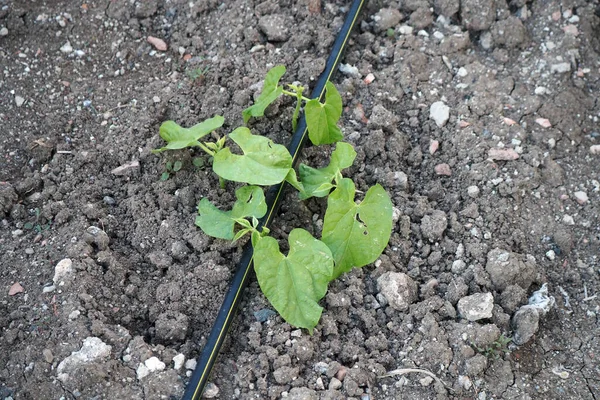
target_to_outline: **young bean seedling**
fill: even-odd
[[[260,288],[272,305],[289,324],[312,331],[319,321],[323,308],[318,304],[326,293],[329,282],[355,267],[362,267],[375,261],[387,246],[392,230],[392,204],[389,196],[382,186],[377,184],[369,188],[360,202],[356,202],[356,189],[353,181],[342,175],[342,171],[352,165],[357,155],[352,145],[342,142],[343,135],[338,125],[342,112],[342,99],[334,85],[327,81],[324,101],[303,97],[303,86],[279,84],[286,70],[284,66],[276,66],[267,73],[261,93],[253,105],[243,111],[244,122],[263,116],[266,108],[281,96],[289,96],[297,99],[292,118],[292,128],[296,128],[301,109],[304,109],[309,138],[314,145],[336,144],[328,165],[319,169],[301,164],[297,172],[292,166],[292,157],[286,148],[265,137],[253,134],[247,126],[238,127],[226,136],[210,141],[200,140],[223,125],[224,117],[216,116],[187,129],[169,120],[160,126],[160,135],[168,144],[154,153],[197,146],[212,158],[212,167],[224,187],[224,181],[233,181],[247,184],[236,190],[236,201],[229,211],[220,210],[205,197],[199,202],[196,223],[206,234],[217,238],[235,241],[249,234],[254,250],[254,267]],[[327,205],[320,239],[315,238],[306,229],[294,228],[288,236],[289,248],[287,255],[281,252],[277,240],[269,236],[269,231],[258,222],[268,211],[262,187],[277,184],[284,181],[298,190],[300,201],[315,197],[327,197]],[[237,154],[225,144],[228,138],[236,143],[242,154]]]

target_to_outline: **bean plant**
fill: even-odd
[[[295,131],[300,112],[304,109],[309,138],[313,145],[335,145],[327,166],[318,169],[301,163],[296,173],[291,155],[285,146],[275,143],[267,137],[254,134],[247,126],[238,127],[224,137],[203,141],[207,136],[223,125],[225,118],[217,115],[189,128],[184,128],[172,121],[165,121],[160,128],[160,136],[167,142],[166,146],[153,151],[174,150],[197,146],[212,158],[212,168],[223,186],[225,181],[245,183],[235,192],[236,200],[230,210],[221,210],[205,198],[200,200],[195,224],[206,234],[216,238],[235,241],[249,234],[254,252],[253,263],[259,285],[263,293],[284,320],[294,326],[308,329],[311,334],[320,319],[322,309],[318,302],[325,296],[329,282],[355,267],[362,267],[375,261],[387,246],[392,230],[392,204],[389,196],[382,186],[377,184],[369,188],[359,203],[356,198],[357,191],[352,180],[341,173],[353,164],[357,154],[351,144],[342,141],[343,135],[338,125],[342,112],[342,98],[332,82],[327,82],[324,101],[303,97],[303,87],[298,85],[281,85],[280,80],[286,71],[285,66],[276,66],[267,73],[260,96],[242,113],[245,125],[252,118],[263,117],[266,108],[281,96],[289,96],[297,99],[292,118],[292,127]],[[312,197],[327,197],[327,205],[320,239],[316,238],[303,228],[295,228],[288,234],[288,255],[281,253],[278,241],[269,235],[269,230],[258,222],[268,212],[263,187],[288,182],[298,191],[299,200],[306,200]],[[234,142],[242,152],[235,152],[227,145],[228,139]]]

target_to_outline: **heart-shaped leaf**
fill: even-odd
[[[292,165],[292,157],[285,146],[277,144],[265,137],[251,134],[250,130],[245,127],[239,127],[229,134],[230,138],[239,145],[244,154],[240,155],[234,154],[227,147],[214,154],[213,169],[216,174],[227,180],[258,185],[272,185],[282,182],[287,176]]]
[[[332,83],[328,81],[326,85],[326,89],[325,104],[320,103],[318,99],[311,100],[306,103],[305,110],[306,121],[310,140],[314,145],[329,144],[337,142],[343,139],[342,133],[337,125],[342,113],[342,100],[340,94]]]
[[[244,123],[247,123],[251,117],[262,117],[266,108],[282,94],[283,90],[283,86],[278,85],[281,77],[285,74],[286,70],[285,66],[281,65],[274,67],[268,71],[265,78],[262,91],[255,104],[242,111]]]
[[[391,234],[392,224],[392,204],[389,196],[379,183],[368,190],[362,202],[358,204],[354,201],[355,187],[351,179],[344,178],[339,181],[335,190],[329,195],[327,209],[324,219],[322,241],[331,249],[335,262],[333,278],[335,279],[343,273],[349,271],[354,267],[361,267],[375,261],[387,246]]]
[[[236,191],[236,195],[237,199],[231,211],[223,211],[214,206],[208,199],[203,198],[198,205],[198,215],[195,223],[203,230],[205,234],[218,238],[230,240],[234,239],[235,235],[234,231],[236,219],[252,217],[260,218],[266,214],[267,208],[264,195],[262,188],[255,186],[243,186]]]
[[[287,322],[294,326],[308,329],[311,334],[313,329],[317,324],[323,311],[318,302],[326,293],[333,269],[333,261],[331,252],[325,244],[311,236],[305,229],[295,229],[290,232],[289,239],[289,253],[286,257],[280,252],[278,242],[270,237],[255,238],[254,266],[259,284],[263,293],[283,318]]]
[[[199,139],[222,126],[224,122],[224,118],[218,115],[206,120],[189,128],[184,128],[173,121],[166,121],[162,123],[159,129],[160,136],[168,143],[167,146],[157,149],[151,151],[154,153],[158,153],[167,150],[181,149],[186,147],[199,146]]]
[[[303,164],[299,165],[299,173],[301,182],[305,191],[300,191],[300,199],[304,200],[311,197],[323,197],[328,195],[331,187],[331,183],[335,176],[343,169],[350,167],[353,163],[356,156],[356,152],[350,144],[343,142],[337,142],[336,149],[332,152],[330,164],[327,167],[316,169]]]

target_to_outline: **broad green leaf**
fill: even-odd
[[[245,127],[239,127],[229,134],[230,138],[239,145],[244,154],[240,155],[234,154],[227,147],[217,152],[214,157],[213,166],[214,172],[222,178],[230,181],[243,182],[258,185],[272,185],[282,182],[286,177],[292,165],[292,157],[285,146],[277,144],[265,137],[251,134],[250,130]]]
[[[237,199],[231,211],[223,211],[214,206],[208,199],[203,198],[198,205],[198,215],[195,222],[206,234],[215,237],[230,240],[234,239],[235,235],[234,231],[236,220],[243,218],[252,217],[260,218],[266,214],[267,208],[264,195],[262,188],[255,186],[243,186],[236,191],[236,195]]]
[[[311,334],[313,329],[317,324],[323,311],[318,302],[326,293],[333,270],[333,260],[330,249],[322,242],[314,238],[304,229],[295,229],[290,232],[289,239],[289,253],[286,257],[281,253],[277,241],[270,237],[254,237],[254,266],[259,284],[263,293],[283,318],[287,322],[294,326],[308,329]]]
[[[278,65],[269,70],[265,78],[262,91],[255,104],[242,111],[244,123],[247,123],[251,117],[262,117],[266,108],[282,94],[283,90],[283,86],[278,85],[280,79],[286,71],[285,65]]]
[[[325,104],[320,103],[318,99],[314,99],[307,102],[305,108],[305,116],[310,140],[314,145],[329,144],[337,142],[343,139],[342,133],[337,125],[342,113],[342,100],[340,94],[331,82],[327,82],[326,89]]]
[[[206,120],[189,128],[184,128],[173,121],[166,121],[160,126],[159,131],[160,136],[168,143],[167,146],[157,149],[151,151],[154,153],[158,153],[167,150],[172,150],[199,145],[199,139],[222,126],[224,122],[224,118],[218,115]]]
[[[350,144],[343,142],[338,142],[334,151],[332,152],[330,164],[326,167],[318,169],[302,164],[300,165],[299,170],[300,179],[305,190],[300,192],[300,198],[303,200],[312,197],[323,197],[328,195],[331,187],[331,183],[337,173],[346,168],[350,167],[353,163],[356,156],[356,152]]]
[[[302,183],[298,181],[296,173],[296,171],[292,168],[291,167],[285,179],[286,181],[287,182],[301,193],[305,192],[304,191],[304,188]]]
[[[354,183],[349,178],[344,178],[339,181],[336,189],[329,195],[327,209],[324,219],[322,241],[331,249],[335,262],[333,279],[355,267],[361,267],[375,261],[383,251],[388,244],[392,228],[392,203],[386,191],[378,184],[368,190],[362,202],[358,204],[354,201],[355,191]]]

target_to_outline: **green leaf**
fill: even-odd
[[[292,168],[291,167],[285,179],[285,181],[295,188],[301,193],[305,192],[304,191],[304,188],[302,183],[298,181],[297,174],[296,176],[296,171]]]
[[[204,159],[200,157],[195,157],[192,162],[194,166],[198,168],[202,168],[204,165]]]
[[[354,183],[349,178],[344,178],[339,181],[336,189],[329,196],[323,227],[322,240],[331,250],[335,261],[335,265],[333,277],[335,278],[355,267],[361,267],[375,261],[383,251],[388,244],[392,228],[392,204],[389,196],[382,186],[378,184],[370,188],[360,204],[354,202],[355,190]]]
[[[280,79],[286,71],[285,66],[281,65],[272,68],[266,75],[264,82],[262,91],[255,104],[247,108],[242,112],[244,123],[247,123],[251,117],[260,117],[264,115],[265,109],[281,95],[283,91],[283,86],[278,85]]]
[[[328,144],[337,142],[343,139],[342,133],[337,125],[342,113],[342,100],[340,94],[331,82],[327,82],[326,89],[325,104],[320,103],[318,99],[314,99],[307,102],[305,108],[305,114],[310,141],[315,145]]]
[[[163,172],[161,175],[160,179],[161,181],[165,181],[169,179],[170,175],[169,172]]]
[[[285,146],[277,144],[265,137],[251,134],[249,129],[245,127],[239,127],[229,134],[230,138],[239,145],[244,154],[238,155],[231,153],[230,148],[225,148],[214,154],[213,169],[216,174],[227,180],[259,185],[272,185],[282,182],[286,177],[292,165],[292,157]]]
[[[333,269],[333,261],[331,252],[325,244],[311,236],[309,232],[302,229],[293,229],[289,236],[289,253],[286,257],[280,252],[278,242],[270,237],[262,237],[254,236],[254,266],[259,284],[262,291],[273,306],[286,321],[294,326],[308,329],[311,334],[313,329],[317,324],[323,311],[318,302],[326,293]]]
[[[236,195],[237,199],[231,211],[223,211],[214,206],[208,199],[203,198],[198,205],[198,215],[195,223],[208,235],[219,238],[231,240],[235,237],[234,230],[237,219],[251,217],[260,218],[266,214],[267,208],[264,195],[262,188],[255,186],[243,186],[236,191]]]
[[[184,128],[173,121],[166,121],[160,126],[159,131],[161,138],[168,142],[167,146],[157,149],[151,151],[155,154],[166,150],[172,150],[199,145],[198,140],[202,137],[219,128],[224,124],[224,118],[218,115],[206,120],[189,128]]]
[[[312,197],[323,197],[328,195],[331,187],[323,184],[330,184],[336,175],[343,169],[350,167],[353,163],[356,156],[356,153],[352,145],[344,142],[337,142],[336,149],[332,152],[330,164],[327,167],[316,169],[303,164],[299,165],[299,175],[305,191],[301,191],[300,196],[302,200]]]
[[[175,161],[173,165],[173,171],[176,172],[180,171],[182,167],[182,162],[180,161]]]

